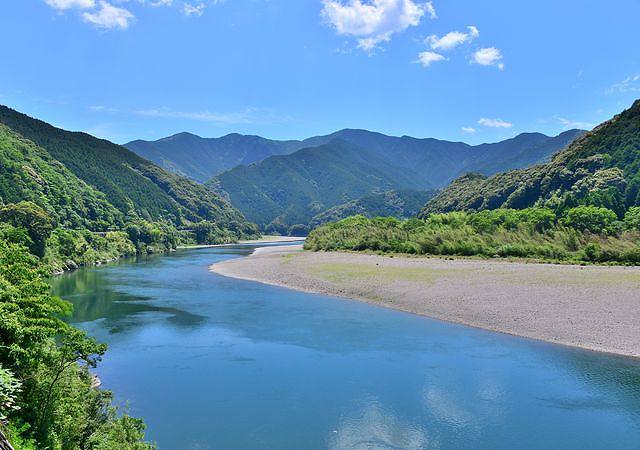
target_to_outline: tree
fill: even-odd
[[[640,207],[631,207],[626,213],[624,219],[625,227],[630,230],[640,230]]]
[[[23,201],[15,204],[9,204],[0,209],[0,221],[7,222],[16,227],[23,228],[26,230],[32,242],[30,249],[32,253],[38,256],[43,256],[46,245],[46,241],[50,235],[53,229],[53,221],[50,215],[43,209],[34,203],[27,201]]]
[[[617,220],[617,216],[615,212],[607,208],[592,206],[578,206],[567,211],[564,221],[566,225],[581,231],[588,231],[594,233],[605,233],[610,225]]]

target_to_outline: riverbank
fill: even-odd
[[[211,266],[211,270],[222,275],[316,293],[350,298],[438,319],[534,339],[627,356],[640,358],[640,267],[581,266],[508,262],[493,260],[476,260],[405,257],[336,252],[303,252],[301,246],[261,247],[249,257],[225,261]]]
[[[268,244],[285,243],[300,242],[305,240],[305,237],[282,236],[272,235],[264,235],[260,239],[248,240],[241,240],[235,243],[227,244],[218,244],[196,245],[178,246],[178,249],[188,249],[209,248],[224,247],[232,245],[247,245]]]

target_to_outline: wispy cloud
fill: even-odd
[[[77,8],[78,9],[89,9],[95,7],[95,0],[45,0],[45,3],[53,8],[61,11],[66,10]]]
[[[429,67],[432,63],[445,60],[445,58],[443,55],[433,52],[429,51],[425,51],[418,54],[418,58],[415,62],[420,64],[424,67]]]
[[[165,0],[44,0],[45,3],[62,14],[69,11],[76,11],[83,21],[103,30],[123,30],[128,28],[136,18],[132,11],[137,8],[150,7],[154,8],[161,7],[173,7],[177,10],[181,11],[185,16],[201,17],[208,6],[222,3],[226,0],[195,0],[189,1]],[[125,3],[131,6],[124,7]]]
[[[472,134],[476,133],[477,130],[475,128],[471,127],[462,127],[461,130],[464,133],[468,134]]]
[[[102,105],[93,105],[88,108],[92,112],[101,113],[99,112],[110,113],[114,113],[119,112],[119,109]]]
[[[166,107],[142,109],[133,111],[135,115],[150,117],[183,119],[199,121],[220,125],[247,124],[281,122],[287,122],[291,120],[290,118],[278,115],[269,109],[252,107],[236,112],[216,112],[208,110],[190,111],[181,111]]]
[[[431,35],[426,38],[425,42],[432,50],[441,51],[450,50],[460,45],[471,41],[479,36],[479,31],[477,27],[473,26],[468,26],[467,28],[468,32],[452,31],[441,37],[435,35]]]
[[[192,4],[186,3],[183,5],[182,12],[185,16],[195,16],[199,17],[203,15],[206,5],[201,2],[200,3]]]
[[[100,1],[100,8],[94,12],[84,12],[82,16],[84,20],[100,28],[109,29],[126,29],[135,18],[135,17],[131,12],[126,9],[117,7],[110,4],[105,1]]]
[[[555,118],[561,123],[564,129],[585,129],[590,130],[594,128],[596,124],[588,122],[572,120],[564,117],[556,116]]]
[[[505,121],[501,119],[482,118],[478,120],[478,124],[488,127],[495,128],[510,128],[514,125],[512,123]]]
[[[640,74],[637,74],[630,76],[619,82],[611,86],[607,91],[608,94],[619,92],[619,93],[640,92]]]
[[[495,66],[502,70],[504,69],[504,65],[501,61],[503,58],[502,54],[500,50],[494,47],[489,47],[477,50],[472,56],[472,62],[483,66]]]
[[[366,51],[370,51],[378,47],[380,43],[390,41],[392,35],[405,31],[408,27],[418,26],[423,16],[427,13],[432,20],[437,17],[436,12],[431,2],[422,4],[411,0],[373,0],[369,1],[357,0],[322,0],[323,6],[321,13],[324,20],[333,27],[338,34],[357,38],[358,47]]]

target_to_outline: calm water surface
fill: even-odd
[[[449,324],[360,303],[225,278],[208,272],[210,263],[249,254],[249,248],[182,250],[172,255],[78,271],[54,279],[53,292],[75,303],[73,322],[110,346],[106,358],[97,370],[105,387],[115,391],[120,402],[128,401],[131,413],[145,418],[149,437],[165,449],[640,449],[640,362],[580,351]]]

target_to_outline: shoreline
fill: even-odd
[[[259,247],[251,256],[220,262],[209,267],[211,271],[221,275],[312,293],[351,299],[444,321],[506,334],[621,356],[640,358],[640,268],[620,266],[589,266],[524,263],[495,260],[481,260],[426,258],[411,258],[340,252],[302,252],[302,245]]]
[[[273,244],[282,243],[300,242],[304,241],[307,237],[281,236],[274,236],[268,235],[261,238],[262,239],[244,240],[240,240],[234,243],[220,244],[201,244],[178,246],[177,250],[186,249],[191,249],[214,248],[241,245]]]

